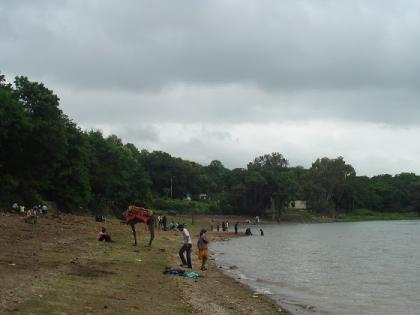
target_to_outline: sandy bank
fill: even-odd
[[[205,277],[195,280],[161,274],[166,266],[175,266],[179,264],[178,250],[181,244],[181,234],[176,231],[157,231],[155,241],[151,249],[146,246],[148,234],[143,225],[138,225],[139,239],[139,246],[133,247],[129,226],[121,225],[116,219],[103,224],[94,222],[93,218],[73,215],[62,215],[58,218],[43,216],[35,226],[24,223],[19,215],[0,215],[0,280],[0,314],[283,314],[273,302],[264,296],[255,296],[252,290],[222,273],[213,262],[207,272],[200,272],[195,250],[193,254],[194,270]],[[110,244],[100,243],[95,240],[96,234],[102,225],[106,225],[115,242]],[[210,224],[209,217],[200,217],[190,228],[195,246],[197,232]],[[223,233],[209,233],[210,240],[229,236]]]

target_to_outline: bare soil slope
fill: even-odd
[[[205,277],[195,280],[163,275],[162,272],[166,266],[176,266],[178,262],[177,252],[181,241],[181,233],[174,231],[165,232],[158,231],[152,248],[146,247],[148,233],[143,225],[138,225],[140,243],[138,247],[132,246],[130,229],[116,220],[109,221],[105,224],[97,223],[91,218],[71,215],[61,215],[57,218],[42,216],[35,225],[26,224],[20,216],[0,214],[0,314],[280,314],[278,307],[265,297],[255,298],[251,290],[222,274],[215,265],[211,265],[208,272],[198,272],[198,262],[194,256],[194,270]],[[102,225],[106,226],[115,242],[111,243],[101,243],[96,241],[96,235]],[[200,226],[206,222],[199,222],[192,230],[194,236],[197,232]]]

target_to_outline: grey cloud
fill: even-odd
[[[420,122],[418,110],[420,68],[418,30],[420,26],[420,4],[415,1],[294,1],[187,1],[165,2],[125,1],[117,6],[114,1],[45,1],[38,2],[26,1],[5,1],[0,4],[0,19],[4,22],[0,31],[0,70],[13,74],[23,74],[56,86],[64,107],[76,120],[88,125],[116,120],[120,123],[130,120],[146,119],[150,121],[221,122],[280,121],[325,118],[338,118],[399,124]]]
[[[145,125],[142,122],[140,125],[126,126],[116,129],[120,132],[116,133],[121,137],[128,142],[136,141],[137,143],[141,142],[145,143],[146,142],[159,142],[159,131],[155,126]]]
[[[283,152],[293,163],[308,165],[317,157],[343,155],[365,174],[406,170],[420,170],[417,159],[420,152],[414,147],[420,123],[420,67],[418,31],[420,27],[420,2],[412,0],[322,0],[288,0],[130,1],[93,0],[52,1],[4,1],[0,5],[0,69],[10,78],[15,75],[28,75],[32,80],[42,81],[59,95],[64,112],[85,128],[101,128],[106,133],[114,133],[142,148],[165,150],[173,154],[205,163],[218,158],[230,167],[243,166],[257,155],[275,151]],[[400,142],[406,149],[403,154],[395,154]],[[276,128],[264,129],[271,124]]]
[[[140,91],[136,92],[124,91],[80,90],[68,89],[61,86],[54,88],[59,91],[64,111],[77,121],[87,126],[97,123],[136,124],[169,123],[181,122],[186,124],[195,123],[239,124],[250,122],[261,123],[325,119],[338,119],[358,121],[369,121],[394,125],[411,125],[420,123],[420,112],[418,108],[419,92],[408,89],[389,89],[327,90],[307,90],[299,93],[295,91],[282,91],[262,90],[255,86],[249,85],[232,84],[232,85],[205,86],[199,85],[179,85],[157,91]]]
[[[256,84],[265,89],[319,89],[369,87],[403,87],[418,88],[420,81],[419,43],[418,36],[420,4],[414,1],[303,1],[219,1],[187,1],[165,2],[125,1],[117,6],[114,1],[76,1],[62,2],[60,6],[55,1],[29,2],[14,5],[10,2],[0,11],[2,21],[6,21],[0,46],[3,53],[0,60],[7,72],[28,74],[52,79],[61,83],[81,88],[112,89],[157,89],[176,83],[222,84],[235,82]]]
[[[143,122],[136,123],[129,122],[125,124],[120,124],[116,123],[112,124],[95,124],[90,126],[86,125],[85,129],[101,130],[107,135],[115,134],[125,142],[130,143],[135,143],[141,148],[145,146],[150,144],[159,143],[160,139],[159,127],[155,125],[151,125]]]
[[[207,165],[211,160],[217,159],[222,161],[228,168],[244,167],[257,156],[272,152],[280,152],[288,158],[292,165],[302,165],[308,168],[317,158],[326,156],[332,158],[341,155],[345,157],[346,161],[355,167],[359,175],[372,175],[386,173],[396,174],[402,172],[420,172],[420,165],[416,157],[420,154],[420,148],[412,145],[418,137],[419,127],[402,128],[385,126],[371,123],[366,123],[339,121],[324,121],[306,122],[302,121],[298,123],[272,124],[216,125],[207,125],[205,129],[199,124],[162,124],[154,126],[160,131],[159,141],[155,142],[146,142],[142,140],[129,139],[140,148],[145,148],[149,150],[160,150]],[[218,138],[209,136],[213,131],[217,132],[222,129],[229,133],[229,137]]]

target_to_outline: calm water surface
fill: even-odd
[[[379,221],[371,222],[316,224],[277,225],[263,227],[266,236],[251,236],[213,244],[212,248],[217,252],[216,262],[226,267],[237,266],[238,270],[228,270],[232,275],[240,278],[260,292],[268,294],[286,308],[295,314],[420,314],[420,221]],[[258,228],[252,227],[253,234],[259,234]]]

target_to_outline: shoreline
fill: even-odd
[[[40,216],[35,225],[25,223],[21,215],[0,213],[0,227],[2,231],[0,235],[0,277],[2,281],[0,288],[0,313],[9,314],[139,314],[166,314],[293,314],[268,295],[255,295],[256,290],[246,283],[240,281],[218,266],[217,257],[211,256],[208,271],[200,271],[196,248],[197,237],[201,228],[207,228],[216,221],[227,220],[231,222],[242,221],[243,217],[229,216],[196,216],[193,224],[188,226],[193,240],[193,271],[204,277],[195,280],[162,274],[167,266],[176,267],[180,264],[178,251],[182,243],[182,234],[178,231],[156,231],[155,240],[151,248],[147,246],[150,235],[143,224],[137,225],[139,246],[134,247],[130,228],[115,219],[102,223],[96,223],[93,217],[67,214],[62,213],[57,216],[50,214]],[[244,236],[243,233],[236,235],[232,232],[209,232],[210,242],[218,242]],[[96,234],[105,225],[115,242],[109,243],[101,243],[96,240]],[[189,223],[192,218],[188,216],[171,217],[176,221]],[[264,220],[260,226],[277,223]]]
[[[184,297],[196,311],[192,314],[269,314],[292,315],[268,295],[257,292],[249,285],[227,274],[224,269],[218,265],[213,250],[210,245],[211,256],[208,262],[208,271],[195,271],[205,276],[205,279],[199,280],[192,283],[184,279],[178,279],[183,292]],[[203,216],[197,219],[197,223],[194,227],[190,228],[190,232],[193,238],[193,247],[196,236],[201,228],[209,226],[215,221],[219,221],[227,220],[231,222],[241,221],[242,217],[226,216]],[[208,231],[208,237],[211,243],[216,242],[230,241],[235,238],[244,237],[245,233],[234,234],[234,232]],[[199,264],[195,250],[194,249],[192,256],[194,272]],[[179,257],[175,256],[173,260],[175,264],[179,261]],[[274,223],[265,221],[260,223],[262,225]],[[201,295],[196,293],[201,291]]]
[[[294,266],[295,259],[292,263],[288,259],[284,265],[287,273],[280,274],[280,277],[273,277],[269,271],[275,269],[271,269],[271,266],[275,266],[271,262],[277,258],[274,256],[270,256],[261,260],[248,260],[247,250],[254,247],[257,244],[268,244],[264,242],[262,243],[257,239],[258,235],[255,239],[256,243],[253,241],[248,242],[248,240],[238,240],[233,243],[227,243],[212,248],[213,252],[220,255],[215,257],[216,264],[224,267],[224,274],[235,279],[241,279],[242,283],[249,286],[253,290],[259,292],[264,292],[264,280],[267,284],[267,288],[272,288],[271,292],[275,294],[272,296],[268,292],[267,297],[272,299],[276,304],[283,308],[291,314],[296,313],[309,314],[313,312],[323,312],[322,307],[326,313],[332,311],[333,314],[338,313],[342,310],[347,314],[354,310],[354,303],[349,303],[349,300],[340,300],[340,296],[335,296],[333,291],[322,290],[324,283],[318,283],[316,279],[311,279],[315,281],[307,282],[313,285],[307,289],[319,290],[319,292],[330,293],[324,296],[333,296],[337,299],[330,299],[326,304],[322,305],[325,301],[319,299],[319,295],[313,294],[310,299],[305,299],[305,295],[299,295],[299,291],[288,291],[287,288],[305,283],[304,278],[300,278],[297,282],[288,281],[286,286],[282,285],[284,277],[281,276],[293,274],[293,270],[286,268],[289,266]],[[403,226],[412,225],[418,226],[419,220],[399,220]],[[363,223],[370,223],[371,221],[356,222],[333,222],[342,224],[355,223],[361,223],[356,225],[351,224],[350,226],[360,227],[365,230],[366,228]],[[413,299],[411,297],[411,304],[407,303],[406,309],[402,308],[403,311],[413,309],[412,303]],[[379,227],[388,226],[384,220],[377,220]],[[342,280],[339,273],[335,273],[333,279],[338,279]],[[383,300],[380,307],[383,311],[387,301]],[[265,252],[263,251],[256,253],[255,257],[265,257],[258,254]],[[340,289],[340,286],[335,283],[334,291]],[[370,300],[364,300],[364,304],[360,304],[368,309],[366,302]],[[354,290],[347,293],[353,293],[357,287],[353,285],[351,288]],[[294,256],[283,252],[286,257],[292,257]],[[270,286],[270,279],[273,279],[272,284],[278,287]],[[359,258],[355,256],[350,256],[356,260]],[[398,222],[395,226],[399,228],[400,224]],[[352,298],[351,302],[354,298],[354,295],[349,294]],[[270,248],[266,246],[259,246],[262,248]],[[340,307],[340,310],[334,309],[334,307]],[[392,281],[388,279],[386,280],[395,285]],[[327,261],[334,261],[332,257]],[[323,228],[321,225],[314,228]],[[340,232],[340,226],[335,226],[339,230]],[[368,279],[369,279],[367,274],[363,275]],[[325,280],[330,278],[322,276]],[[379,289],[382,284],[377,284]],[[291,224],[292,228],[296,224]],[[337,283],[340,284],[345,281],[342,281]],[[387,221],[396,221],[394,220],[385,220]],[[276,238],[272,238],[271,240],[276,240]],[[284,260],[280,258],[280,260],[284,262]],[[230,267],[234,265],[234,269]],[[271,234],[268,231],[267,235]],[[328,287],[328,283],[325,287]],[[301,292],[305,292],[303,289]],[[285,232],[283,236],[287,233]],[[342,255],[341,257],[346,257]]]
[[[162,274],[166,266],[179,267],[178,251],[182,243],[182,234],[178,231],[156,231],[155,239],[151,248],[147,247],[148,233],[143,224],[137,225],[138,246],[134,247],[130,228],[113,219],[103,223],[96,223],[93,217],[64,214],[55,217],[49,214],[40,216],[36,225],[26,224],[21,216],[10,214],[0,214],[0,226],[2,230],[0,237],[0,276],[2,283],[0,290],[0,313],[5,314],[174,314],[221,314],[291,314],[280,310],[276,303],[264,295],[255,296],[254,291],[248,286],[223,273],[214,261],[209,260],[209,271],[200,271],[195,244],[199,230],[203,227],[207,229],[213,217],[199,217],[189,228],[193,241],[193,271],[203,276],[197,280]],[[97,242],[96,236],[102,225],[106,227],[115,242],[109,243]],[[209,236],[211,243],[220,239],[230,239],[234,237],[234,233],[210,232]],[[176,220],[184,220],[188,225],[187,218],[177,217]]]
[[[285,308],[282,304],[277,301],[269,294],[265,292],[260,292],[244,279],[240,278],[238,274],[236,274],[229,270],[238,270],[238,273],[241,271],[237,269],[231,269],[231,267],[237,267],[235,266],[227,266],[221,264],[217,262],[217,256],[223,254],[212,248],[211,247],[211,251],[214,258],[212,259],[211,264],[213,264],[221,274],[233,280],[237,283],[243,286],[247,289],[251,291],[254,297],[260,296],[263,297],[276,306],[278,310],[278,314],[293,315],[291,311]],[[240,234],[231,236],[232,237],[222,237],[218,238],[213,242],[228,242],[236,238],[243,237],[249,237],[243,233]],[[266,225],[277,224],[276,222],[265,222],[260,225]]]
[[[93,217],[60,213],[57,217],[51,214],[41,215],[35,225],[25,223],[21,215],[0,213],[0,226],[2,230],[0,237],[0,276],[2,283],[0,290],[0,314],[55,314],[59,313],[74,314],[138,314],[141,309],[141,314],[284,314],[292,314],[269,295],[255,295],[256,290],[246,283],[239,281],[217,266],[217,257],[211,256],[208,271],[201,271],[196,249],[197,237],[201,228],[206,228],[218,221],[243,222],[243,217],[229,216],[196,216],[193,224],[189,224],[192,218],[188,216],[169,217],[177,221],[187,224],[193,240],[193,271],[204,277],[195,280],[186,278],[166,275],[162,273],[167,266],[176,267],[180,264],[178,251],[182,243],[182,234],[178,231],[156,231],[155,239],[151,248],[147,246],[150,235],[143,224],[137,225],[139,246],[134,247],[130,226],[120,224],[119,220],[112,219],[103,223],[96,223]],[[218,242],[244,236],[243,233],[236,235],[232,232],[209,232],[210,242]],[[101,243],[96,240],[96,234],[105,225],[115,242],[109,243]],[[259,225],[276,224],[275,222],[265,220]],[[257,225],[249,225],[254,229]]]

